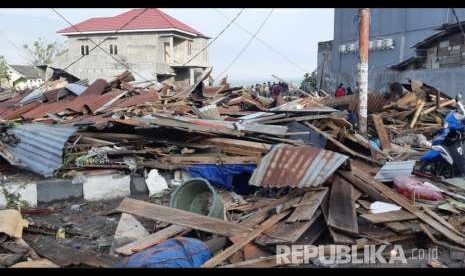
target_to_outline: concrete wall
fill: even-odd
[[[391,83],[394,82],[399,82],[406,83],[410,79],[419,80],[438,89],[443,92],[453,97],[458,93],[464,93],[465,97],[465,70],[459,67],[457,68],[423,69],[419,70],[407,70],[402,72],[390,70],[383,70],[377,71],[371,70],[369,73],[369,81],[370,91],[380,91]],[[335,87],[341,82],[346,86],[355,87],[355,79],[348,75],[338,75],[327,73],[329,74],[325,74],[324,83],[322,88],[330,93],[334,93]]]
[[[187,42],[180,36],[176,36],[172,34],[156,32],[141,32],[139,33],[121,33],[116,35],[106,34],[81,35],[68,37],[68,51],[66,55],[55,62],[54,66],[62,68],[68,66],[70,62],[77,59],[82,56],[81,51],[81,45],[88,45],[90,51],[95,45],[91,41],[86,40],[86,36],[90,38],[98,44],[107,37],[111,38],[104,42],[99,46],[103,49],[97,48],[67,69],[70,73],[82,78],[87,78],[91,82],[98,78],[110,79],[125,70],[126,68],[103,51],[110,53],[110,44],[116,44],[118,49],[118,54],[113,56],[117,59],[121,61],[134,71],[141,75],[134,74],[135,80],[142,80],[142,77],[149,79],[155,79],[157,74],[169,74],[174,72],[171,66],[177,64],[173,61],[183,64],[186,58]],[[208,52],[207,50],[188,65],[208,66]],[[206,44],[207,39],[203,38],[193,38],[193,43],[192,52],[196,54],[196,49],[200,49],[202,45]],[[169,42],[170,46],[169,53],[171,58],[168,63],[165,61],[164,42]]]
[[[371,11],[370,34],[370,40],[385,38],[392,38],[394,41],[394,49],[370,51],[369,56],[369,69],[371,72],[378,71],[384,71],[387,66],[395,64],[410,57],[415,55],[414,49],[410,47],[436,32],[434,29],[445,23],[454,23],[455,19],[452,14],[451,9],[447,8],[374,8]],[[331,56],[330,70],[334,77],[328,78],[328,82],[339,82],[333,79],[338,79],[355,84],[354,78],[358,61],[358,52],[345,54],[339,53],[339,48],[341,44],[352,43],[358,41],[358,8],[340,8],[335,10],[334,19],[334,31],[333,48]],[[456,9],[458,15],[461,21],[465,19],[465,9]],[[372,81],[369,85],[369,89],[375,89]]]

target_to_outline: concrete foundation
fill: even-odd
[[[83,192],[85,200],[94,201],[101,200],[112,199],[120,197],[126,197],[131,194],[130,185],[130,175],[109,174],[111,175],[106,175],[86,176],[83,185]]]

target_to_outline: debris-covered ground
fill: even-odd
[[[230,87],[225,78],[218,87],[205,86],[203,81],[211,74],[208,68],[191,87],[179,87],[159,82],[137,83],[128,71],[108,81],[101,79],[89,84],[56,76],[32,92],[2,97],[0,104],[0,151],[3,173],[0,218],[0,266],[7,267],[272,267],[280,266],[331,267],[464,267],[465,235],[463,213],[465,209],[465,165],[461,150],[464,111],[461,99],[453,99],[435,88],[414,80],[406,84],[393,83],[385,93],[370,92],[368,99],[369,127],[367,135],[357,132],[357,94],[335,98],[322,91],[307,92],[291,87],[290,91],[275,86],[270,96],[241,87]],[[16,185],[24,181],[27,188]]]

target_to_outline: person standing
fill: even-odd
[[[345,88],[344,88],[342,83],[340,83],[340,84],[336,90],[335,95],[336,98],[345,96],[346,94]]]
[[[353,95],[353,92],[350,86],[348,87],[347,87],[346,91],[346,95]]]

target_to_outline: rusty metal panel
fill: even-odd
[[[263,157],[259,165],[252,175],[249,184],[264,187],[295,187],[293,188],[315,187],[324,183],[348,158],[348,156],[331,151],[321,149],[309,146],[301,146],[279,145]]]

